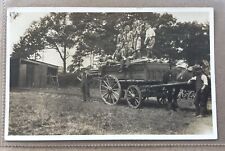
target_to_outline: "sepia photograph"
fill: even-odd
[[[44,8],[38,7],[13,7],[7,10],[6,92],[5,131],[5,140],[11,141],[68,140],[208,140],[217,139],[216,102],[214,55],[214,25],[213,8],[203,7],[146,7],[142,8],[110,7],[48,7]]]

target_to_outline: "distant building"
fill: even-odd
[[[46,63],[38,61],[18,58],[11,58],[10,61],[10,87],[45,87],[49,84],[51,84],[52,80],[56,79],[58,75],[58,66],[53,65]]]

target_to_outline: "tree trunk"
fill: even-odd
[[[66,59],[64,57],[63,62],[63,72],[65,75],[66,71]]]
[[[65,75],[66,71],[66,62],[67,58],[66,53],[66,45],[64,45],[64,49],[63,54],[64,55],[63,60],[63,72]]]

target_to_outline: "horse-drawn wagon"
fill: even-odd
[[[146,98],[151,97],[156,97],[158,102],[161,104],[165,104],[167,101],[170,94],[171,96],[171,90],[174,88],[179,89],[183,87],[187,86],[187,82],[181,82],[169,80],[165,81],[165,77],[172,79],[177,79],[170,76],[177,76],[177,73],[172,74],[168,74],[171,70],[168,63],[154,62],[150,62],[146,61],[142,62],[131,63],[128,68],[126,68],[122,72],[119,64],[111,65],[106,65],[102,67],[100,75],[101,75],[100,85],[100,89],[101,97],[106,104],[112,105],[117,104],[119,100],[126,100],[129,106],[133,108],[138,108]],[[175,71],[180,72],[179,69]]]

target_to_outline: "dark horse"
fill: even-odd
[[[186,82],[193,76],[193,71],[191,71],[185,68],[179,67],[172,67],[169,71],[164,74],[163,79],[163,83],[167,84],[169,83]],[[178,95],[181,89],[188,90],[194,90],[194,87],[192,83],[191,85],[177,86],[172,87],[168,87],[166,88],[167,92],[168,106],[169,109],[176,110],[177,106],[178,108],[177,99]]]

